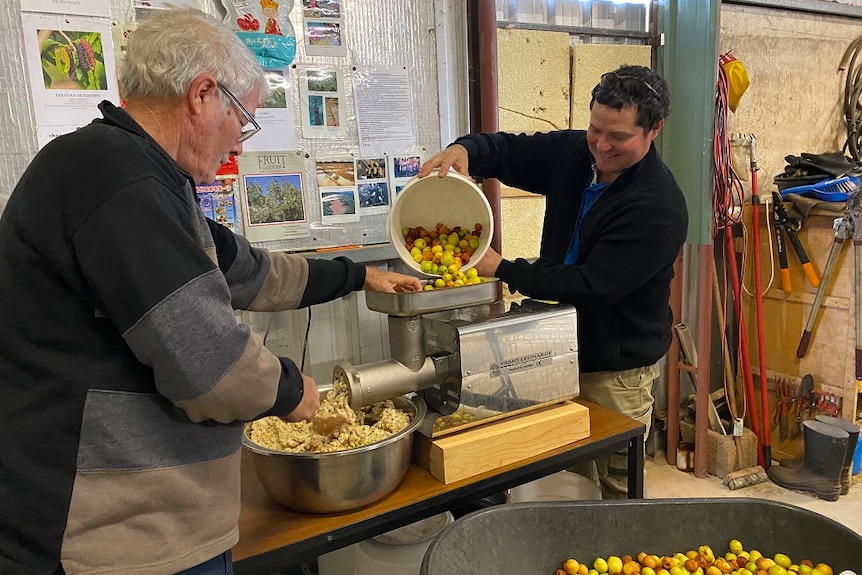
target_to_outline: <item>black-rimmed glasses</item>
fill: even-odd
[[[593,91],[593,96],[600,87],[608,89],[613,89],[617,83],[622,84],[626,81],[632,80],[644,86],[661,102],[661,97],[655,88],[645,80],[631,75],[624,75],[613,72],[609,72],[602,75],[598,86]]]
[[[236,96],[220,83],[216,85],[238,108],[245,121],[242,125],[242,130],[237,140],[238,143],[244,142],[261,130],[261,128],[252,115],[245,109]]]

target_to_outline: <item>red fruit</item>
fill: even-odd
[[[260,23],[257,19],[253,19],[250,26],[252,31],[258,31],[260,27]]]
[[[246,19],[242,18],[238,18],[237,20],[237,24],[240,29],[245,30],[249,30],[250,28],[250,24]]]

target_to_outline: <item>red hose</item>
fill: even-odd
[[[739,334],[739,348],[742,366],[742,375],[746,400],[751,408],[749,412],[751,423],[751,427],[757,437],[758,445],[761,445],[761,429],[757,411],[754,407],[755,403],[754,388],[747,337],[742,306],[741,307],[742,293],[736,260],[732,230],[731,226],[726,226],[724,230],[726,247],[725,252],[725,258],[728,267],[734,299],[734,310],[738,320]],[[763,456],[762,450],[758,450],[758,460],[760,463]]]

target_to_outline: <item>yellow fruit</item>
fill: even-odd
[[[611,575],[615,575],[621,573],[623,566],[621,558],[617,556],[611,556],[607,558],[608,571]]]
[[[571,558],[564,562],[563,566],[563,570],[565,571],[567,575],[578,575],[580,565],[575,559]]]
[[[710,564],[714,562],[715,556],[713,551],[710,546],[706,545],[701,545],[698,549],[698,555],[706,559],[707,563]]]
[[[743,548],[741,541],[737,539],[734,539],[729,542],[729,551],[734,554],[739,555]]]
[[[831,567],[827,564],[823,563],[819,563],[814,567],[824,575],[833,575],[833,571]]]
[[[768,575],[786,575],[787,572],[786,568],[779,564],[775,563],[767,569]]]
[[[593,566],[595,570],[599,573],[607,573],[609,568],[608,563],[604,558],[599,557],[595,559]]]
[[[622,564],[622,573],[625,575],[637,575],[641,573],[641,565],[637,561],[631,560]]]
[[[774,556],[773,560],[776,564],[784,568],[789,568],[792,564],[790,557],[785,554],[779,553]]]

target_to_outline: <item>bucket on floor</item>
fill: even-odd
[[[601,489],[591,480],[581,475],[566,471],[562,471],[510,489],[508,499],[512,503],[525,502],[554,501],[595,500],[602,500]]]
[[[454,521],[453,515],[448,511],[361,542],[356,546],[355,563],[355,575],[419,575],[423,557],[432,539],[445,527]]]
[[[357,544],[353,544],[317,557],[318,575],[352,575],[355,569]]]

